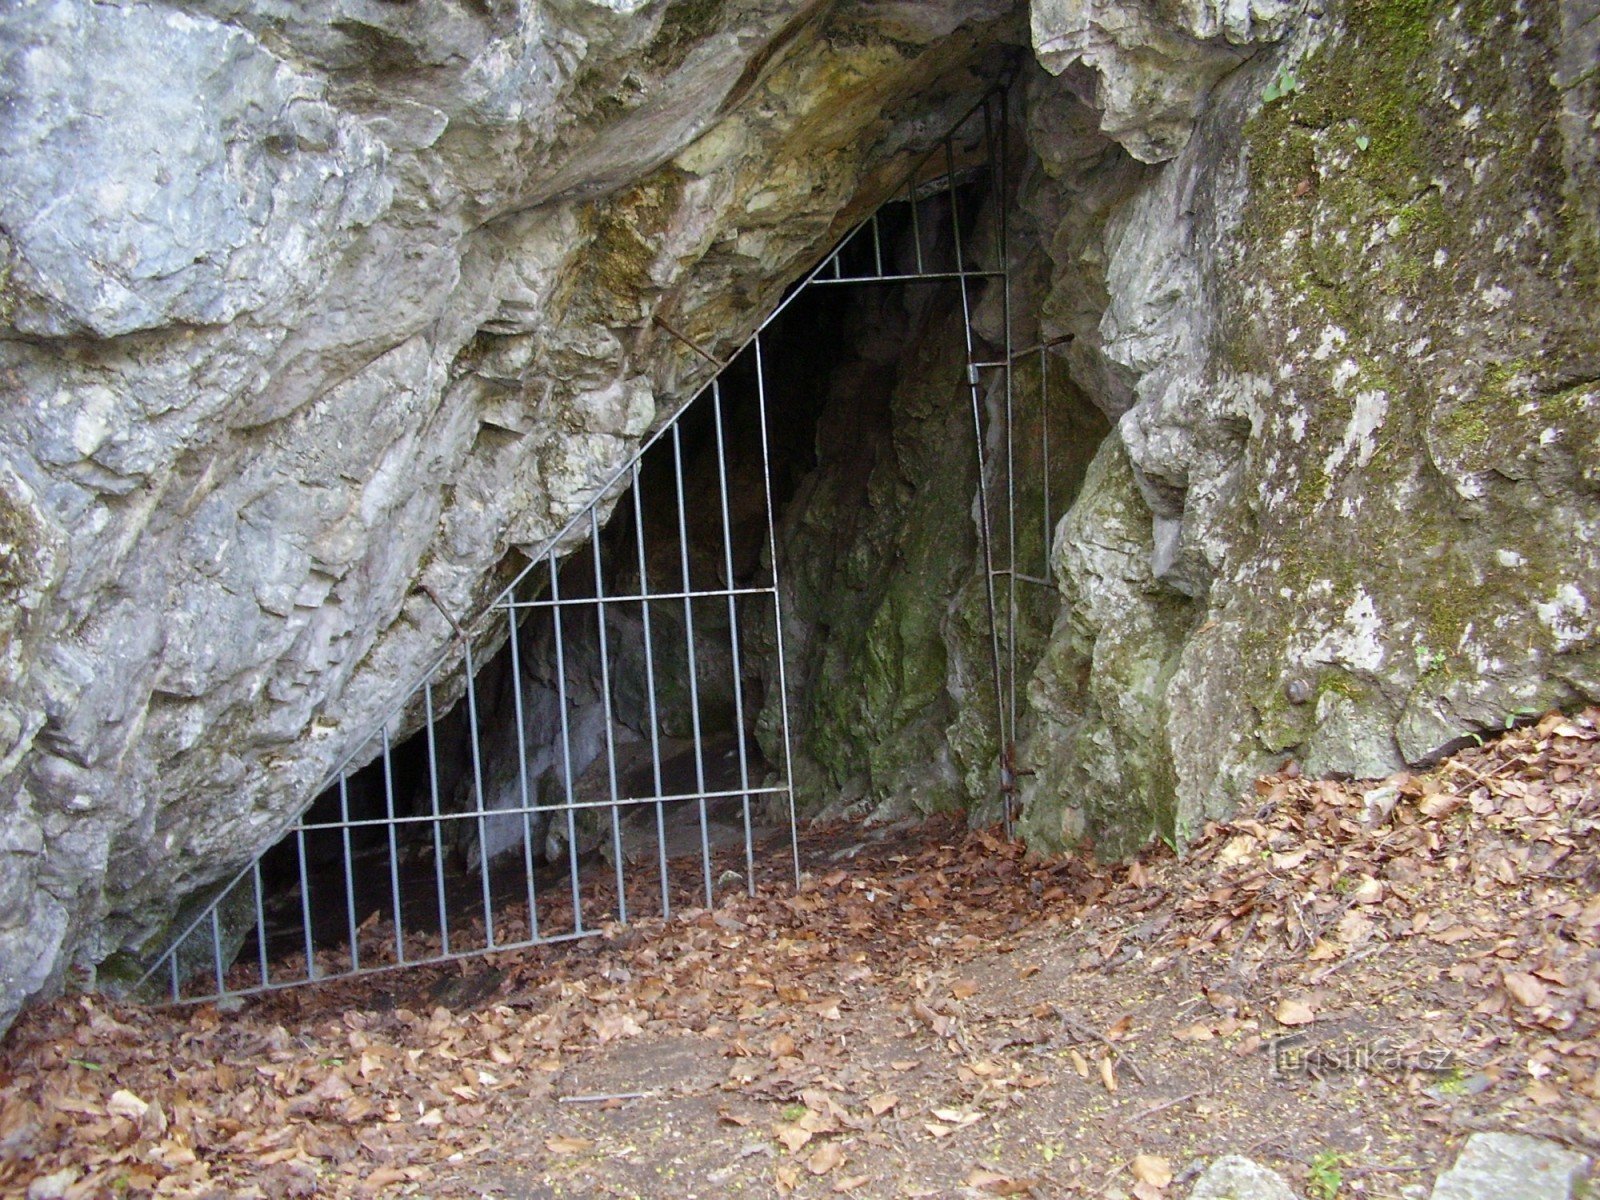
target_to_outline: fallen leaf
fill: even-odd
[[[1465,802],[1463,797],[1450,793],[1440,793],[1424,797],[1418,804],[1418,810],[1424,817],[1437,818],[1445,816],[1457,809]]]
[[[1385,891],[1383,883],[1371,875],[1363,875],[1349,894],[1354,903],[1365,905],[1372,905],[1381,902]]]
[[[1534,1081],[1528,1085],[1525,1094],[1535,1103],[1541,1106],[1553,1105],[1560,1102],[1563,1097],[1559,1090],[1546,1081]]]
[[[1108,1092],[1115,1093],[1118,1087],[1112,1058],[1108,1056],[1099,1059],[1099,1073],[1103,1084]]]
[[[953,983],[950,988],[951,995],[957,1000],[965,1000],[976,994],[979,989],[978,983],[971,979],[961,979]]]
[[[123,1089],[119,1089],[113,1093],[106,1105],[108,1115],[127,1118],[136,1122],[143,1117],[149,1107],[148,1103],[130,1091]]]
[[[899,1102],[898,1096],[893,1093],[882,1093],[869,1098],[866,1103],[868,1108],[874,1116],[881,1116],[895,1107]]]
[[[1340,920],[1337,926],[1338,940],[1348,946],[1358,946],[1371,939],[1376,927],[1373,921],[1355,909],[1351,909]]]
[[[807,1159],[806,1166],[808,1171],[815,1176],[825,1175],[839,1166],[845,1161],[845,1155],[839,1143],[830,1141],[823,1144]]]
[[[1223,866],[1235,865],[1253,856],[1257,845],[1256,839],[1248,834],[1241,834],[1231,839],[1217,855],[1217,862]]]
[[[568,1155],[582,1153],[591,1149],[595,1144],[593,1139],[563,1135],[553,1135],[545,1139],[545,1146],[551,1153],[559,1155]]]
[[[804,1129],[797,1125],[791,1125],[778,1130],[776,1137],[792,1154],[796,1153],[812,1139],[812,1133],[808,1130]]]
[[[1170,1163],[1166,1158],[1154,1155],[1141,1154],[1134,1157],[1130,1165],[1131,1173],[1136,1180],[1149,1184],[1159,1189],[1164,1189],[1172,1182],[1173,1174]]]
[[[1275,1019],[1281,1024],[1287,1026],[1298,1026],[1312,1023],[1315,1019],[1314,1011],[1307,1003],[1285,998],[1280,1000],[1275,1011]]]
[[[1018,1195],[1029,1191],[1036,1182],[1032,1179],[1022,1179],[978,1166],[974,1166],[964,1181],[966,1187],[977,1189],[996,1195]]]
[[[1544,1003],[1548,994],[1545,984],[1534,975],[1520,972],[1505,972],[1502,977],[1506,989],[1519,1004],[1530,1008]]]

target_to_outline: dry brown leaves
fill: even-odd
[[[1434,966],[1445,982],[1462,986],[1464,999],[1437,993],[1441,1008],[1461,1007],[1466,1018],[1442,1025],[1434,1040],[1492,1078],[1516,1081],[1533,1106],[1564,1106],[1580,1127],[1600,1120],[1600,876],[1600,709],[1570,717],[1557,713],[1447,760],[1430,773],[1403,773],[1375,783],[1307,780],[1293,764],[1259,782],[1253,815],[1209,826],[1190,856],[1155,873],[1166,888],[1189,887],[1156,944],[1190,954],[1229,955],[1233,974],[1279,990],[1253,1009],[1247,999],[1217,995],[1212,1003],[1234,1008],[1234,1018],[1270,1015],[1284,1031],[1312,1026],[1338,997],[1330,991],[1386,955]],[[1175,1030],[1180,1041],[1199,1041],[1215,1035],[1205,1022]]]
[[[733,1063],[727,1087],[746,1096],[805,1100],[805,1115],[776,1134],[811,1174],[850,1177],[837,1133],[860,1131],[891,1114],[899,1100],[878,1085],[847,1096],[833,1090],[843,1059],[810,1033],[845,1018],[852,988],[875,980],[886,955],[916,976],[912,986],[895,985],[907,1019],[947,1038],[957,1034],[961,1004],[978,990],[974,981],[945,977],[951,964],[997,945],[1044,917],[1073,911],[1105,888],[1105,871],[1079,862],[1037,863],[990,833],[934,822],[913,843],[876,847],[807,881],[797,893],[779,886],[665,923],[653,920],[582,943],[495,956],[478,966],[416,972],[418,998],[454,970],[489,969],[503,980],[485,1008],[459,1013],[444,1007],[378,1009],[379,985],[365,980],[250,1001],[243,1012],[223,1015],[214,1008],[143,1010],[85,996],[42,1007],[21,1019],[6,1043],[0,1118],[0,1191],[50,1177],[46,1192],[72,1200],[104,1194],[260,1196],[362,1194],[427,1179],[443,1163],[466,1161],[493,1148],[485,1134],[533,1101],[550,1098],[559,1073],[576,1057],[662,1024],[718,1038]],[[589,1149],[584,1139],[553,1133],[542,1144],[551,1156],[575,1156]],[[850,830],[818,831],[821,843]]]
[[[1464,999],[1438,1002],[1473,1019],[1444,1022],[1440,1037],[1479,1070],[1516,1082],[1524,1102],[1544,1112],[1596,1113],[1600,1092],[1600,733],[1593,713],[1549,718],[1424,772],[1366,784],[1304,780],[1292,766],[1264,780],[1240,819],[1210,826],[1183,861],[1161,851],[1110,869],[1079,857],[1039,863],[991,834],[934,821],[901,841],[854,846],[840,866],[828,858],[861,832],[844,826],[808,832],[807,856],[819,866],[797,893],[779,884],[701,911],[466,965],[267,997],[226,1016],[213,1008],[142,1010],[82,996],[35,1009],[13,1029],[0,1060],[0,1192],[52,1195],[365,1195],[400,1186],[430,1190],[442,1171],[496,1152],[487,1130],[521,1127],[539,1105],[549,1112],[568,1068],[649,1031],[690,1031],[721,1052],[721,1123],[764,1130],[776,1151],[775,1187],[854,1192],[868,1178],[866,1160],[885,1136],[948,1147],[986,1128],[1013,1098],[1047,1082],[1003,1050],[1059,1036],[1069,1017],[1049,1009],[973,1021],[998,977],[961,968],[1017,944],[1025,932],[1075,920],[1093,905],[1092,938],[1075,963],[1089,971],[1179,954],[1223,963],[1211,1008],[1172,1027],[1180,1042],[1195,1043],[1317,1028],[1364,965],[1395,946],[1429,948]],[[934,1103],[894,1081],[919,1065],[909,1058],[874,1076],[855,1069],[838,1036],[870,1005],[955,1064],[960,1087]],[[1118,1023],[1071,1037],[1064,1065],[1108,1091],[1140,1082],[1120,1051],[1138,1033]],[[581,1161],[602,1151],[577,1126],[540,1125],[528,1165]],[[433,983],[478,969],[491,981],[479,1008],[456,1012],[428,1001]],[[1027,1192],[1031,1176],[980,1163],[968,1186],[1000,1196]],[[1167,1191],[1170,1165],[1151,1155],[1131,1170],[1131,1184],[1151,1196]],[[1032,964],[1005,973],[1023,982],[1040,969]],[[386,1008],[384,987],[406,988]]]

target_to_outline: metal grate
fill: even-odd
[[[714,902],[718,889],[738,885],[752,892],[774,845],[799,878],[767,407],[768,328],[809,286],[954,283],[960,290],[980,493],[979,509],[1004,814],[1009,832],[1015,773],[1017,568],[1012,449],[1012,351],[1006,227],[1006,101],[1002,90],[979,103],[910,171],[897,195],[844,238],[783,300],[738,352],[755,377],[743,427],[723,396],[726,365],[663,324],[719,368],[717,374],[644,443],[482,614],[471,620],[371,735],[352,751],[272,850],[257,858],[209,900],[139,982],[176,1003],[220,998],[590,936],[608,924]],[[755,448],[761,473],[762,569],[736,563],[728,442],[738,435]],[[985,436],[985,372],[998,370],[1003,388],[1007,566],[997,568]],[[1006,344],[1000,361],[981,362],[976,352],[971,288],[999,281]],[[748,734],[755,711],[748,646],[760,643],[776,673],[765,683],[768,757]],[[977,183],[1001,197],[989,238],[974,237]],[[731,710],[731,728],[712,731],[706,714]],[[691,507],[710,482],[716,500]],[[482,650],[503,644],[483,673]],[[402,746],[395,741],[409,727],[421,732]]]

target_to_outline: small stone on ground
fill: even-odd
[[[1296,1200],[1293,1191],[1278,1173],[1240,1155],[1229,1155],[1214,1160],[1197,1181],[1189,1200]]]
[[[1517,1134],[1483,1133],[1472,1135],[1452,1168],[1438,1178],[1431,1200],[1570,1200],[1589,1162],[1585,1157],[1548,1140]]]

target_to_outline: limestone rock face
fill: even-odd
[[[1513,15],[1488,6],[1428,9],[1382,4],[1339,6],[1301,25],[1279,56],[1256,59],[1216,84],[1184,148],[1109,212],[1099,239],[1050,246],[1062,326],[1083,329],[1082,277],[1104,261],[1103,307],[1089,347],[1110,387],[1094,397],[1111,414],[1145,512],[1128,519],[1126,474],[1098,470],[1057,537],[1070,603],[1032,689],[1038,726],[1031,826],[1055,836],[1083,825],[1123,848],[1138,831],[1125,820],[1097,818],[1132,796],[1134,824],[1181,841],[1207,817],[1231,810],[1259,771],[1295,757],[1310,771],[1379,776],[1429,757],[1466,732],[1495,730],[1520,714],[1600,697],[1600,421],[1597,230],[1594,216],[1593,77],[1572,69],[1572,47],[1595,29],[1595,5],[1544,3]]]
[[[150,936],[172,901],[254,852],[450,642],[449,617],[469,616],[494,589],[506,556],[555,533],[668,406],[703,378],[703,361],[651,325],[658,314],[714,351],[743,337],[790,280],[879,199],[901,163],[989,87],[1020,26],[1011,4],[664,0],[515,0],[501,4],[193,0],[161,5],[22,0],[0,12],[0,370],[7,408],[0,448],[0,1023],[21,999]]]
[[[1082,96],[1100,112],[1101,129],[1142,162],[1164,162],[1183,148],[1212,86],[1247,57],[1257,45],[1281,39],[1306,7],[1305,0],[1191,0],[1176,4],[1134,0],[1034,0],[1031,6],[1032,38],[1038,61],[1052,76],[1076,71]],[[1092,72],[1092,83],[1082,77],[1084,71]]]

